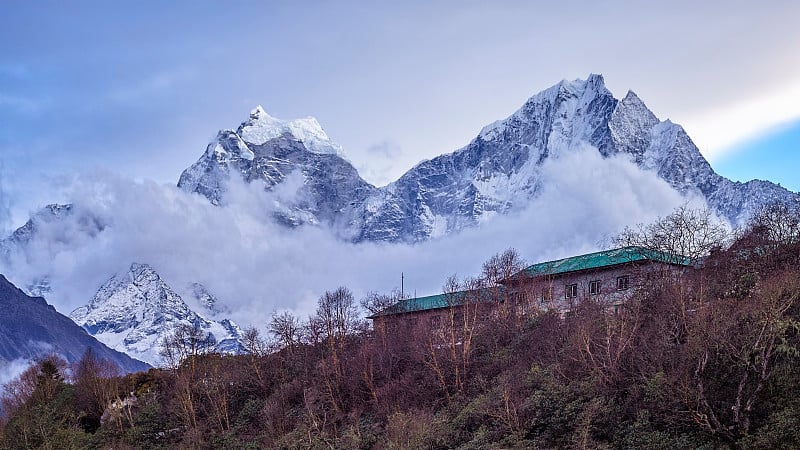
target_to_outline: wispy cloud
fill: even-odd
[[[800,119],[800,81],[796,81],[792,84],[779,86],[758,96],[738,98],[727,106],[707,111],[686,119],[684,125],[687,131],[707,159],[713,162],[723,157],[740,143],[766,135],[787,124]]]
[[[382,141],[382,142],[374,144],[367,148],[367,152],[372,155],[378,156],[386,158],[393,158],[399,156],[402,152],[401,148],[394,142],[387,140]]]
[[[21,358],[10,361],[4,361],[0,360],[0,386],[4,385],[18,377],[23,372],[34,362],[26,359]]]
[[[377,185],[384,185],[394,180],[392,179],[391,175],[397,168],[398,160],[403,154],[403,150],[396,142],[387,139],[369,146],[366,150],[368,157],[368,164],[361,164],[357,168],[361,176],[366,180]]]

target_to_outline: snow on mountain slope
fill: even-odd
[[[211,320],[191,310],[183,300],[149,265],[133,263],[127,272],[115,275],[102,286],[88,304],[73,311],[69,316],[96,338],[110,347],[154,365],[161,363],[160,353],[162,340],[181,324],[197,327],[204,331],[221,352],[241,353],[241,331],[236,324],[227,319],[218,321]],[[201,285],[196,290],[213,299]]]
[[[360,232],[362,216],[359,209],[366,199],[376,188],[362,179],[355,168],[341,156],[341,147],[330,141],[314,118],[285,121],[272,118],[259,107],[252,112],[250,118],[235,131],[229,130],[220,131],[214,140],[209,144],[205,153],[196,163],[182,173],[178,185],[183,191],[200,193],[216,205],[223,204],[228,181],[234,173],[248,183],[256,181],[263,183],[266,190],[270,190],[277,185],[299,177],[298,189],[286,198],[275,198],[273,216],[280,222],[290,226],[325,223],[341,231],[342,237],[352,239]]]
[[[597,129],[612,112],[615,105],[613,98],[603,85],[600,77],[594,77],[587,81],[562,82],[532,97],[523,107],[508,118],[485,127],[471,143],[458,151],[421,162],[390,185],[389,195],[367,212],[366,223],[379,225],[364,228],[361,239],[372,240],[387,236],[392,240],[422,241],[434,235],[456,232],[468,226],[473,226],[496,215],[524,206],[540,190],[541,164],[548,158],[556,158],[562,153],[581,148],[596,139]],[[396,214],[394,204],[399,205],[400,214]]]
[[[734,183],[716,174],[681,127],[669,121],[660,121],[632,91],[620,102],[606,88],[601,75],[592,75],[586,80],[563,81],[533,96],[517,111],[507,118],[485,127],[473,141],[458,151],[421,162],[380,192],[373,194],[364,210],[364,227],[360,239],[419,241],[479,224],[495,215],[523,208],[541,191],[542,163],[586,146],[594,147],[603,157],[624,154],[643,169],[653,171],[682,194],[701,194],[716,212],[735,224],[743,223],[759,206],[771,201],[798,202],[799,196],[769,182],[750,182],[749,186]],[[576,172],[561,176],[585,176]]]
[[[304,144],[309,151],[324,154],[332,154],[344,157],[343,151],[340,145],[331,141],[318,122],[314,117],[310,117],[288,121],[277,119],[267,114],[259,104],[255,109],[251,111],[249,119],[238,128],[237,133],[244,141],[256,145],[262,145],[268,141],[286,134],[290,134]]]

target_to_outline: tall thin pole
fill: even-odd
[[[401,272],[401,298],[404,298],[404,274],[405,273]]]

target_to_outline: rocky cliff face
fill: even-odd
[[[129,271],[114,276],[102,286],[88,304],[73,311],[69,316],[92,335],[110,347],[136,357],[154,365],[161,364],[160,352],[164,338],[173,332],[178,325],[188,325],[201,330],[216,347],[218,351],[237,354],[241,352],[241,331],[235,323],[226,319],[218,321],[212,320],[192,310],[174,290],[148,264],[132,264]],[[217,301],[200,285],[196,285],[196,291],[212,305]]]
[[[800,202],[798,195],[770,182],[756,180],[746,183],[735,183],[716,174],[683,129],[670,121],[660,121],[632,91],[619,101],[606,89],[602,75],[592,75],[586,80],[563,81],[533,96],[515,113],[486,127],[464,148],[420,163],[385,188],[377,188],[365,182],[341,155],[341,148],[331,142],[314,119],[286,122],[269,117],[259,106],[237,130],[221,131],[198,162],[183,173],[178,184],[184,190],[201,194],[217,205],[224,200],[226,183],[234,174],[247,182],[262,181],[266,190],[271,190],[294,172],[301,173],[303,185],[297,198],[281,204],[277,216],[286,224],[321,223],[335,227],[343,237],[356,241],[397,241],[416,242],[449,234],[480,223],[496,215],[523,208],[540,191],[542,163],[590,145],[605,157],[625,154],[641,168],[654,172],[680,192],[702,195],[713,210],[735,224],[742,222],[760,206],[771,201]]]

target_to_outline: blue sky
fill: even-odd
[[[717,171],[724,176],[737,181],[746,181],[754,178],[774,181],[795,192],[800,192],[800,122],[796,121],[768,132],[758,137],[733,146],[729,150],[714,166]]]
[[[374,6],[366,2],[31,2],[4,1],[0,37],[0,207],[11,209],[12,216],[1,217],[0,229],[19,225],[30,210],[49,202],[65,200],[54,186],[75,170],[108,170],[133,178],[174,184],[182,170],[194,162],[219,128],[235,128],[258,103],[273,116],[288,119],[314,115],[368,181],[385,185],[417,162],[464,146],[486,124],[509,115],[533,94],[563,79],[585,78],[589,73],[602,73],[610,89],[619,98],[632,88],[658,116],[683,125],[718,172],[735,179],[765,178],[800,191],[794,167],[800,167],[800,35],[798,2],[676,1],[645,5],[641,2],[397,2]]]

